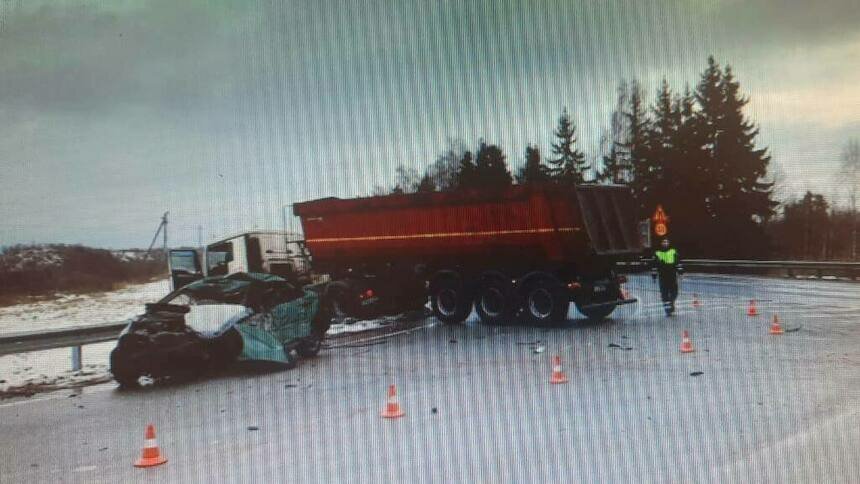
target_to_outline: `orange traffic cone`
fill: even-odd
[[[772,335],[779,335],[784,334],[784,331],[780,324],[778,316],[774,313],[773,321],[770,328],[769,333]]]
[[[135,467],[151,467],[166,463],[167,459],[161,455],[156,439],[154,424],[150,424],[146,427],[145,436],[145,442],[142,451],[142,455],[134,464]]]
[[[747,312],[748,317],[749,316],[756,316],[759,314],[758,313],[755,300],[750,300],[749,305]]]
[[[384,418],[396,418],[403,417],[405,414],[399,404],[396,393],[396,385],[390,384],[388,391],[388,395],[386,403],[381,415]]]
[[[551,384],[558,384],[567,383],[568,380],[562,369],[560,356],[557,355],[552,358],[552,373],[550,381]]]
[[[692,304],[694,308],[698,309],[701,308],[701,302],[700,302],[698,294],[694,294],[693,296],[693,300]]]
[[[694,352],[694,348],[692,342],[690,338],[687,330],[683,330],[682,341],[680,348],[681,353],[689,353]]]

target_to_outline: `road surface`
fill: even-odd
[[[120,392],[111,384],[0,402],[0,482],[303,482],[860,482],[860,285],[855,283],[695,275],[684,277],[677,316],[663,317],[655,288],[647,277],[633,277],[627,288],[642,302],[620,309],[603,324],[584,324],[580,318],[559,329],[484,326],[471,319],[465,325],[444,326],[431,319],[413,322],[413,329],[383,337],[369,335],[353,346],[329,349],[291,371],[272,373],[236,373],[194,382]],[[136,470],[131,463],[140,455],[146,423],[156,424],[158,443],[169,462],[159,467]],[[406,416],[393,421],[379,418],[388,384],[395,383]],[[561,355],[569,384],[549,385],[551,355]],[[696,351],[688,355],[678,352],[682,330],[690,331]],[[772,314],[778,314],[787,333],[780,337],[767,334]],[[746,316],[747,302],[755,298],[761,316]],[[704,306],[696,310],[690,302],[695,291]]]

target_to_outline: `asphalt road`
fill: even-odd
[[[673,319],[662,316],[651,280],[637,276],[627,286],[642,302],[618,310],[609,321],[595,325],[576,320],[564,328],[487,327],[471,319],[464,326],[443,326],[430,319],[407,331],[332,349],[288,372],[228,374],[203,381],[120,392],[111,384],[49,394],[0,403],[0,482],[366,482],[860,482],[860,285],[855,283],[693,275],[684,279],[679,313]],[[156,468],[136,469],[131,464],[139,455],[147,422],[156,424],[158,442],[169,463]],[[396,383],[406,417],[387,421],[379,417],[388,384]],[[570,383],[550,386],[550,356],[560,354]],[[780,337],[767,334],[772,313],[777,312],[788,332]],[[696,351],[689,355],[679,353],[681,331],[689,329]],[[761,316],[749,317],[744,313],[750,298],[756,298]],[[704,306],[695,310],[689,301],[697,292]]]

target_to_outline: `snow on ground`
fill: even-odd
[[[81,295],[67,294],[56,294],[56,299],[33,302],[4,307],[0,307],[0,335],[16,332],[66,328],[103,323],[120,322],[143,312],[145,303],[158,301],[169,292],[170,284],[168,279],[148,283],[132,285],[116,291]]]

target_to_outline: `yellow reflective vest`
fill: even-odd
[[[675,248],[671,248],[667,250],[659,250],[655,252],[655,256],[659,262],[663,264],[667,264],[671,265],[677,263],[677,252]]]

